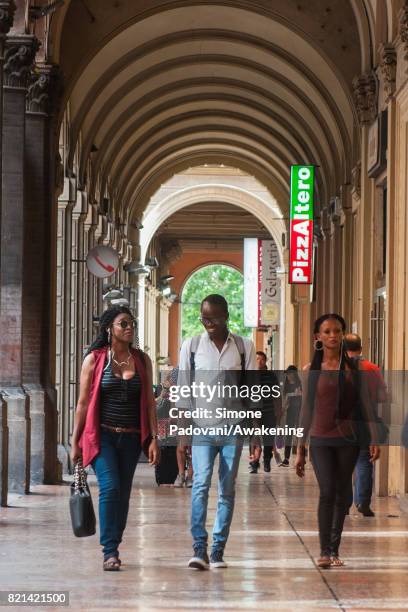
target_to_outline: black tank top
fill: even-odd
[[[118,377],[113,374],[111,361],[104,370],[101,382],[100,395],[100,406],[101,424],[117,427],[140,428],[140,408],[141,382],[139,374],[136,371],[134,376],[127,380]]]

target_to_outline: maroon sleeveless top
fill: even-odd
[[[352,378],[352,372],[348,370],[343,371],[344,377],[342,399],[339,403],[339,371],[327,371],[325,370],[320,372],[319,378],[316,387],[316,393],[311,431],[311,437],[324,439],[345,438],[350,442],[355,438],[352,424],[353,412],[358,401],[358,395],[357,390]]]

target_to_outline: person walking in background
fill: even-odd
[[[387,392],[384,380],[381,375],[380,368],[370,361],[362,357],[362,345],[361,338],[356,334],[350,333],[345,335],[345,345],[348,356],[358,362],[359,368],[363,371],[370,372],[368,379],[368,389],[371,401],[375,410],[377,404],[387,402]],[[373,463],[370,459],[370,452],[368,447],[360,448],[360,450],[354,473],[354,502],[358,511],[366,517],[374,517],[375,515],[371,508],[371,501],[373,489],[373,477],[374,467]],[[350,506],[352,505],[353,499],[353,490],[351,486],[350,497]]]
[[[189,561],[188,566],[193,569],[205,570],[209,568],[225,568],[224,551],[228,537],[233,514],[235,498],[235,485],[243,444],[243,440],[235,436],[215,436],[203,434],[192,438],[192,460],[194,474],[192,492],[191,523],[191,532],[193,540],[193,556]],[[178,384],[183,383],[182,374],[186,372],[189,382],[193,372],[214,374],[219,377],[230,371],[241,371],[241,375],[246,371],[256,370],[255,349],[251,340],[232,334],[228,328],[229,315],[227,302],[222,295],[213,294],[206,297],[201,304],[201,321],[205,330],[201,335],[184,341],[181,348],[179,361],[180,373]],[[217,511],[213,531],[213,540],[210,560],[207,553],[208,536],[206,524],[208,500],[214,464],[217,454],[219,458],[218,489]],[[185,405],[181,402],[176,405],[184,409]]]
[[[282,411],[282,398],[264,398],[262,404],[262,425],[269,428],[275,428],[281,417]],[[279,384],[278,380],[274,372],[267,369],[267,355],[262,351],[256,351],[256,362],[260,375],[259,384],[271,387]],[[270,436],[263,440],[263,450],[264,472],[270,472],[271,468],[271,459],[273,454],[277,465],[281,464],[281,456],[275,445],[275,436]],[[251,474],[256,474],[260,466],[260,458],[262,454],[262,440],[253,440],[250,446],[250,459],[249,470]]]
[[[192,487],[193,472],[191,458],[191,448],[174,439],[170,441],[170,445],[162,446],[161,456],[163,460],[156,468],[156,480],[161,484],[173,484],[174,488]],[[169,415],[172,404],[169,398],[169,390],[172,385],[176,385],[178,376],[179,369],[178,366],[166,373],[162,385],[162,389],[157,402],[157,407],[159,434],[160,443],[167,443],[169,435],[169,427],[172,420]],[[173,478],[173,466],[177,463],[177,471]]]
[[[339,314],[324,314],[315,321],[313,332],[315,337],[313,360],[305,368],[308,374],[303,394],[300,423],[304,430],[304,438],[298,447],[295,466],[298,477],[303,477],[305,468],[305,442],[310,432],[310,456],[320,490],[318,517],[320,548],[320,556],[316,562],[320,568],[338,567],[345,565],[339,556],[339,550],[345,517],[348,510],[348,496],[352,476],[359,454],[359,442],[353,427],[353,419],[360,406],[359,401],[363,400],[366,420],[370,427],[371,439],[376,440],[376,430],[372,426],[369,402],[358,387],[356,362],[347,355],[344,342],[346,323]],[[379,447],[372,443],[369,448],[370,462],[379,458]]]
[[[289,365],[285,372],[285,380],[283,388],[283,418],[284,422],[288,427],[295,428],[298,426],[302,397],[302,388],[297,367],[293,365]],[[288,467],[293,444],[293,437],[288,435],[285,439],[285,444],[284,459],[279,465],[283,467]]]
[[[174,486],[178,474],[177,451],[177,438],[170,435],[170,425],[172,421],[170,414],[172,403],[170,400],[170,395],[169,388],[177,383],[178,371],[178,367],[175,367],[163,374],[164,378],[161,385],[161,391],[156,404],[158,423],[158,429],[160,448],[160,460],[159,464],[155,466],[156,483],[160,486]]]
[[[105,311],[100,318],[100,333],[88,350],[83,363],[80,382],[80,393],[75,415],[71,455],[74,464],[82,457],[84,467],[91,464],[96,474],[99,487],[99,510],[100,542],[103,548],[103,570],[117,572],[120,568],[119,548],[127,520],[133,477],[141,450],[145,451],[152,466],[158,462],[157,424],[155,403],[152,384],[152,364],[147,354],[132,347],[136,323],[130,311],[124,307],[114,307]]]
[[[174,486],[177,488],[181,488],[184,486],[188,488],[192,488],[193,482],[193,468],[191,458],[191,446],[182,444],[177,445],[177,452],[178,474]]]

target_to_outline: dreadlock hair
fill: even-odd
[[[309,407],[313,408],[315,399],[318,380],[320,375],[323,358],[323,350],[317,350],[315,348],[310,367],[309,375],[308,396]],[[345,343],[343,341],[340,346],[339,363],[339,403],[341,403],[344,389],[344,373],[346,366],[353,371],[358,370],[355,360],[351,359],[347,354]],[[343,317],[336,313],[329,313],[321,316],[314,322],[313,333],[318,334],[323,323],[328,320],[335,320],[339,322],[341,326],[343,334],[346,332],[346,323]]]
[[[100,317],[99,322],[99,331],[98,335],[94,341],[89,347],[86,352],[85,357],[94,350],[102,348],[110,345],[108,331],[117,315],[126,314],[133,318],[131,311],[125,306],[114,306],[104,311]],[[138,340],[136,337],[136,346],[138,349]]]

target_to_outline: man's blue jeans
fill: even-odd
[[[118,547],[122,540],[122,535],[126,525],[133,477],[141,450],[140,433],[119,433],[101,430],[100,452],[92,463],[99,484],[99,508],[100,542],[102,546],[105,559],[118,555]]]
[[[211,436],[202,436],[193,439],[192,454],[193,473],[194,473],[192,492],[191,530],[194,548],[207,546],[208,534],[205,527],[206,523],[208,499],[215,458],[219,454],[218,489],[218,499],[216,517],[213,530],[213,549],[224,549],[228,537],[234,509],[235,491],[235,485],[243,443],[236,438],[215,438]]]
[[[364,449],[360,451],[355,469],[354,492],[354,503],[357,505],[361,504],[370,506],[373,487],[373,465],[370,461],[370,452]]]

